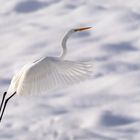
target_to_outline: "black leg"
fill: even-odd
[[[0,122],[1,122],[5,109],[8,102],[16,93],[15,91],[11,96],[6,99],[4,104],[3,109],[0,116]]]
[[[7,92],[4,92],[3,95],[0,107],[0,112],[1,112],[4,101],[4,100],[6,96]]]

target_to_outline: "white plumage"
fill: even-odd
[[[1,122],[2,118],[7,102],[16,94],[23,95],[32,95],[36,94],[47,93],[47,91],[51,89],[55,89],[76,83],[85,79],[91,74],[91,71],[92,65],[83,62],[79,62],[64,60],[64,58],[67,52],[67,48],[66,46],[67,40],[72,34],[72,33],[89,29],[92,27],[86,27],[84,28],[79,28],[70,30],[65,36],[62,41],[62,49],[63,47],[62,55],[59,57],[46,57],[33,62],[26,65],[17,73],[15,75],[12,79],[8,91],[4,93],[0,107],[0,114],[1,112],[0,119]],[[6,97],[7,94],[7,99]]]
[[[20,95],[27,95],[36,94],[47,93],[48,90],[67,86],[76,83],[85,79],[90,75],[91,71],[92,65],[84,63],[85,62],[77,62],[73,61],[63,60],[67,52],[67,50],[66,46],[67,40],[74,32],[86,30],[92,27],[86,27],[84,28],[72,29],[66,34],[62,41],[62,45],[63,51],[61,56],[59,57],[46,57],[29,64],[25,65],[13,78],[9,87],[8,91],[9,95],[13,94],[15,92]]]
[[[17,94],[23,95],[32,94],[38,94],[45,93],[49,90],[58,88],[73,84],[85,79],[91,74],[91,71],[92,65],[80,62],[78,62],[63,60],[57,58],[51,57],[46,57],[35,62],[24,66],[13,78],[11,82],[8,92],[14,93],[16,90]]]

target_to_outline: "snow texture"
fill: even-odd
[[[92,26],[94,29],[83,32],[75,33],[68,42],[68,53],[66,57],[67,60],[84,61],[94,62],[94,71],[92,76],[87,80],[71,87],[51,91],[44,95],[32,96],[16,96],[12,98],[7,106],[0,128],[0,140],[140,140],[140,2],[137,0],[88,0],[16,0],[1,0],[0,11],[0,88],[0,100],[2,97],[3,92],[7,90],[13,75],[25,64],[45,56],[59,56],[61,49],[61,41],[65,33],[72,28],[88,26]]]

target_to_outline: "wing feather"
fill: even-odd
[[[21,95],[32,94],[36,94],[47,93],[45,92],[51,89],[54,89],[70,85],[76,83],[77,83],[89,77],[90,76],[92,71],[91,72],[92,65],[85,63],[80,62],[68,61],[51,58],[45,58],[33,63],[29,66],[24,68],[24,70],[22,70],[22,75],[18,81],[17,93]]]

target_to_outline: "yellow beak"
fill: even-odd
[[[75,32],[80,31],[86,30],[91,28],[93,27],[81,27],[83,28],[78,28],[74,29]]]

